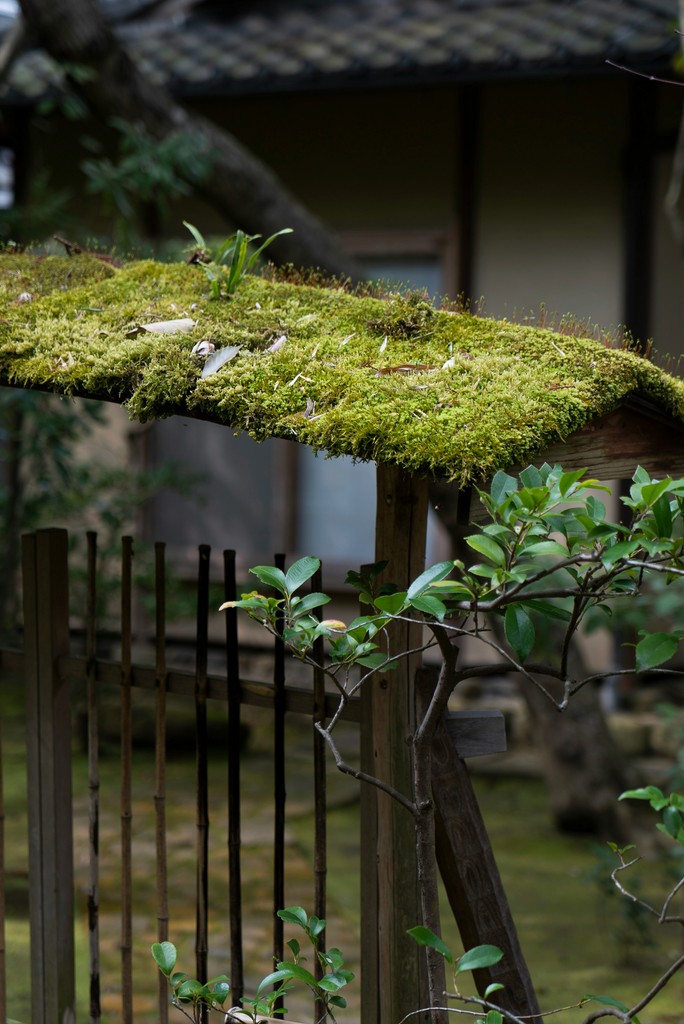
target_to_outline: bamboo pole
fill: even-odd
[[[228,841],[229,887],[230,955],[230,973],[231,995],[233,1003],[239,1005],[244,992],[244,978],[242,932],[241,839],[241,802],[240,798],[241,742],[241,688],[239,672],[237,609],[230,609],[225,612],[227,697],[228,703]],[[235,601],[237,596],[235,550],[226,550],[224,554],[224,595],[226,601]]]
[[[166,650],[166,598],[165,545],[158,541],[155,545],[155,670],[156,676],[155,735],[155,791],[154,795],[157,897],[157,935],[159,943],[168,940],[169,915],[166,828],[166,705],[167,683]],[[159,1024],[168,1024],[168,985],[165,977],[160,972],[158,980],[158,1002]]]
[[[89,851],[88,910],[89,950],[89,1024],[98,1024],[101,1018],[100,979],[99,888],[99,822],[100,800],[98,704],[96,672],[96,610],[97,588],[96,572],[97,558],[97,534],[89,530],[86,535],[87,549],[87,583],[85,629],[86,682],[87,702],[87,726]]]
[[[277,915],[277,910],[285,907],[284,876],[285,844],[285,807],[286,797],[285,774],[285,649],[281,638],[276,638],[274,644],[274,690],[273,699],[274,721],[274,748],[273,755],[274,777],[274,852],[273,875],[273,955],[275,962],[284,958],[284,939],[283,922]],[[276,553],[274,565],[284,571],[285,565],[285,555]],[[283,1004],[281,999],[276,1002],[276,1009],[282,1010]]]
[[[204,983],[207,979],[208,959],[208,872],[209,850],[208,779],[207,735],[207,668],[208,646],[208,610],[210,549],[209,545],[200,545],[199,550],[197,605],[195,712],[196,720],[196,797],[197,831],[196,920],[196,934],[195,945],[197,978]],[[202,1008],[201,1023],[206,1024],[206,1008]]]
[[[132,941],[132,717],[131,694],[132,604],[132,566],[133,546],[131,537],[123,537],[122,542],[121,604],[121,729],[120,733],[121,763],[120,810],[121,828],[121,965],[122,1011],[123,1024],[133,1024]]]

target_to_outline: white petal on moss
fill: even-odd
[[[201,376],[203,378],[215,373],[226,363],[234,358],[241,349],[242,346],[227,346],[209,355],[204,365]]]
[[[150,332],[166,334],[183,333],[188,333],[192,331],[198,322],[190,318],[181,318],[172,320],[156,322],[149,324],[141,325],[141,329]]]

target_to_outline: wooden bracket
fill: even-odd
[[[465,711],[449,712],[445,717],[445,726],[447,734],[453,742],[457,756],[463,759],[478,756],[505,752],[507,748],[504,714],[498,710],[463,710]]]

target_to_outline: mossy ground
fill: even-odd
[[[147,261],[116,268],[85,256],[37,260],[23,255],[0,255],[0,382],[125,403],[134,417],[146,420],[182,413],[220,422],[260,440],[273,436],[294,439],[331,454],[394,463],[414,472],[431,472],[464,482],[489,476],[496,468],[526,463],[550,444],[563,439],[634,392],[644,393],[679,421],[684,420],[684,384],[631,352],[612,350],[590,338],[559,336],[548,330],[433,308],[418,296],[355,294],[340,286],[312,286],[248,276],[230,299],[212,300],[201,267]],[[238,354],[213,375],[201,378],[203,361],[190,351],[201,340],[217,347],[240,346]],[[134,327],[183,317],[196,322],[189,334],[154,334]]]

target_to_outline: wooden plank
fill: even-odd
[[[542,452],[533,461],[538,465],[545,461],[551,464],[560,463],[567,471],[586,467],[589,475],[604,479],[631,478],[637,466],[641,465],[654,476],[684,476],[684,427],[665,415],[653,405],[635,395],[610,413],[597,418],[565,441],[555,444]],[[522,467],[515,467],[508,471],[515,474]]]
[[[240,680],[240,695],[242,703],[247,706],[272,709],[274,704],[274,689],[272,684],[251,680]],[[314,700],[310,688],[287,686],[284,693],[285,711],[312,717]],[[167,692],[190,697],[194,694],[195,674],[178,670],[169,670],[167,678]],[[74,680],[85,680],[87,675],[87,663],[84,657],[65,655],[58,659],[58,672]],[[156,669],[142,666],[131,666],[131,683],[133,687],[154,690],[156,686]],[[95,667],[96,679],[103,684],[120,683],[121,668],[119,663],[98,660]],[[207,697],[223,702],[227,701],[227,686],[225,676],[207,675]],[[361,717],[360,700],[355,698],[349,702],[342,717],[345,721],[358,723]],[[325,700],[326,716],[331,716],[337,708],[338,700],[336,694],[327,694]],[[12,659],[12,668],[23,665],[23,659]]]
[[[68,548],[65,530],[49,529],[22,537],[23,572],[26,711],[27,725],[27,764],[29,804],[29,901],[31,948],[31,1024],[72,1024],[75,1020],[73,905],[72,781],[71,758],[72,731],[69,680],[57,671],[58,657],[69,652]]]
[[[458,755],[462,759],[472,757],[505,752],[507,748],[504,716],[502,711],[485,709],[475,711],[467,710],[447,713],[444,725]]]
[[[415,849],[415,830],[412,815],[392,798],[370,786],[361,786],[362,913],[362,1021],[366,1024],[397,1021],[429,1002],[421,950],[405,932],[421,920]],[[409,737],[413,734],[415,717],[414,680],[417,657],[402,659],[396,672],[374,679],[362,693],[362,768],[410,796],[412,791]],[[403,588],[424,569],[427,510],[427,483],[389,465],[377,466],[376,561],[387,559],[389,564],[384,577]],[[420,631],[404,625],[392,629],[391,650],[408,651],[420,641]]]
[[[481,995],[492,981],[506,986],[497,995],[497,1003],[519,1017],[536,1018],[539,1008],[485,826],[464,761],[458,755],[444,721],[437,730],[432,751],[432,787],[435,812],[437,862],[465,950],[480,944],[493,944],[502,949],[505,955],[499,963],[485,970],[474,972],[475,983]],[[424,669],[418,674],[417,685],[429,691],[434,684],[434,672]]]

